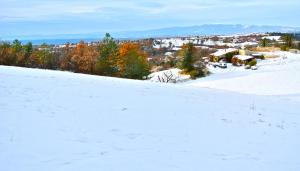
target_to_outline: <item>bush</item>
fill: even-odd
[[[237,66],[238,64],[238,58],[235,57],[231,59],[231,61],[232,65]]]
[[[188,72],[184,72],[182,73],[189,74],[191,79],[195,79],[201,77],[203,77],[209,74],[208,70],[206,68],[204,69],[198,69],[200,70],[195,69],[187,73]]]
[[[251,67],[252,66],[256,66],[257,62],[256,59],[254,59],[252,60],[245,65],[249,65]]]
[[[197,70],[193,70],[189,72],[191,79],[197,79],[195,78],[199,77],[199,72]]]
[[[282,51],[288,51],[289,49],[289,47],[285,45],[284,45],[280,47]]]

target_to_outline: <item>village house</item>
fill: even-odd
[[[210,57],[210,61],[215,62],[220,62],[218,61],[222,60],[226,61],[231,62],[226,59],[229,58],[230,58],[235,55],[239,54],[239,50],[235,48],[229,48],[227,49],[220,49],[217,51],[209,55]]]
[[[239,66],[242,65],[246,64],[254,59],[255,59],[255,57],[247,55],[237,55],[233,56],[232,60],[232,64],[235,65]]]

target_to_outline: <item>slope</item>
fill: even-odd
[[[217,90],[177,85],[164,85],[146,82],[93,76],[63,72],[0,66],[0,162],[1,170],[10,171],[75,171],[96,170],[107,171],[120,170],[127,171],[141,170],[145,171],[162,170],[179,170],[183,171],[206,170],[273,170],[300,170],[299,154],[300,136],[299,95],[279,96],[268,96],[248,95]]]

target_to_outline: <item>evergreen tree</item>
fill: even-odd
[[[260,42],[260,45],[263,47],[267,47],[269,44],[269,40],[267,38],[263,38]]]
[[[97,74],[101,75],[110,76],[114,76],[116,73],[117,72],[116,59],[118,51],[118,47],[116,43],[109,33],[106,33],[106,34],[100,46],[100,55],[97,60],[96,65],[96,70]]]
[[[180,64],[181,68],[182,69],[184,74],[189,74],[192,79],[196,79],[198,77],[202,77],[207,75],[208,73],[208,71],[205,64],[203,59],[200,55],[199,51],[194,47],[193,43],[189,43],[185,45],[184,44],[182,51],[181,51],[183,58],[181,65]]]
[[[53,69],[54,64],[54,60],[53,55],[48,49],[43,49],[38,51],[37,52],[37,56],[39,60],[39,67],[47,69]]]
[[[193,43],[189,43],[183,47],[183,59],[181,69],[183,69],[185,72],[189,72],[193,70],[194,69],[193,65],[194,61],[194,53],[195,49]]]
[[[284,43],[285,41],[285,46],[289,48],[291,48],[293,45],[293,39],[294,39],[292,34],[285,34],[283,37]]]
[[[14,53],[20,52],[22,50],[22,46],[21,42],[17,39],[16,38],[13,42],[12,47]]]
[[[25,65],[28,66],[29,62],[29,59],[32,54],[33,50],[33,46],[31,42],[28,42],[27,44],[23,46],[24,52],[25,61]]]
[[[22,66],[22,64],[24,60],[24,56],[23,56],[24,54],[22,52],[22,46],[21,42],[17,39],[15,39],[12,44],[11,49],[12,47],[11,61],[10,65],[17,65]]]

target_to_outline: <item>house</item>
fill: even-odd
[[[234,48],[229,48],[227,49],[220,49],[216,52],[209,55],[210,57],[210,61],[215,62],[217,62],[221,60],[226,60],[224,61],[230,62],[232,57],[235,55],[239,54],[239,50]],[[231,59],[228,59],[229,58]]]
[[[239,65],[237,66],[245,64],[253,60],[254,58],[255,60],[255,57],[246,55],[235,55],[234,57],[233,55],[232,61],[231,61],[233,65]]]

